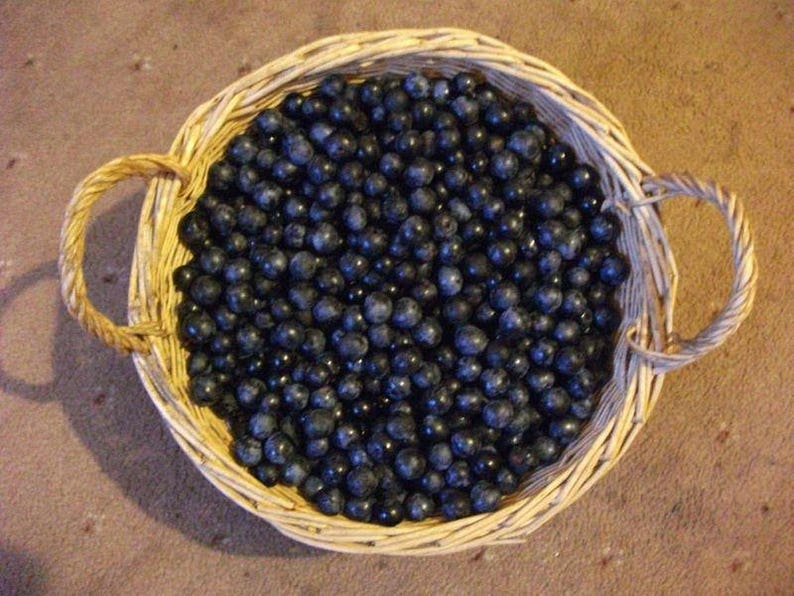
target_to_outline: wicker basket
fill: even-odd
[[[713,183],[702,183],[687,175],[656,176],[636,155],[621,124],[597,101],[549,65],[478,33],[453,29],[432,29],[350,34],[323,39],[276,60],[241,79],[195,110],[181,129],[167,155],[134,155],[115,160],[96,170],[78,186],[66,212],[61,241],[62,294],[70,313],[88,330],[116,349],[131,353],[145,387],[181,447],[199,469],[223,494],[294,539],[322,548],[348,552],[411,555],[447,553],[474,547],[518,542],[581,495],[620,458],[645,423],[659,396],[664,373],[688,364],[722,343],[749,313],[754,297],[756,269],[752,240],[742,208],[736,197]],[[601,171],[606,204],[624,224],[619,246],[630,259],[633,273],[618,293],[624,316],[614,355],[614,375],[603,390],[598,411],[579,440],[566,449],[559,462],[535,474],[495,512],[447,522],[435,519],[385,528],[320,514],[290,487],[265,488],[230,456],[230,434],[224,422],[207,409],[194,406],[187,396],[186,354],[177,338],[175,308],[179,300],[170,272],[190,257],[177,238],[177,224],[203,190],[210,164],[220,158],[230,138],[243,131],[258,112],[279,103],[287,92],[311,90],[327,73],[342,72],[353,78],[387,72],[402,73],[420,69],[449,75],[462,70],[476,70],[507,95],[529,100],[563,140],[574,146],[578,156]],[[710,203],[722,213],[730,233],[734,278],[728,302],[708,327],[691,340],[674,342],[672,318],[677,282],[676,268],[659,217],[658,202],[677,196],[690,196]],[[128,326],[117,325],[98,312],[88,298],[82,269],[87,224],[93,203],[118,181],[133,176],[145,177],[149,184],[140,219],[130,279]]]

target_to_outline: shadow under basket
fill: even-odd
[[[695,361],[730,336],[752,309],[756,278],[756,265],[750,231],[738,198],[719,186],[684,175],[657,175],[636,155],[620,122],[596,100],[554,68],[489,37],[455,28],[348,34],[322,39],[276,60],[235,82],[191,114],[166,155],[134,155],[114,160],[95,171],[78,186],[66,212],[61,241],[60,266],[63,297],[70,313],[88,330],[113,347],[132,354],[139,376],[179,445],[208,480],[233,501],[276,527],[280,532],[306,544],[335,551],[403,555],[440,554],[483,546],[518,542],[580,496],[617,462],[641,429],[658,399],[665,373]],[[461,71],[476,71],[508,96],[530,102],[561,140],[573,146],[578,158],[599,170],[606,207],[620,219],[623,231],[617,245],[631,262],[631,275],[617,294],[624,318],[616,337],[613,376],[602,390],[598,409],[579,439],[565,450],[561,460],[531,475],[495,512],[449,521],[405,522],[389,528],[322,515],[293,489],[285,486],[265,487],[232,459],[228,426],[209,409],[194,405],[187,396],[186,352],[179,343],[175,310],[180,298],[170,273],[190,257],[177,238],[177,223],[192,207],[205,186],[209,165],[221,158],[231,137],[244,131],[259,111],[278,105],[287,93],[311,91],[327,73],[343,73],[352,79],[385,73],[402,74],[417,70],[450,76]],[[734,278],[727,303],[706,329],[689,341],[674,341],[672,318],[677,282],[676,267],[659,216],[659,203],[680,195],[707,201],[721,212],[729,230]],[[130,278],[128,326],[117,325],[98,312],[88,299],[82,268],[87,225],[93,203],[114,184],[133,175],[150,180],[140,219]]]

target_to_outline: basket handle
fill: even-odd
[[[660,352],[647,349],[636,343],[632,337],[628,338],[634,350],[644,356],[661,373],[671,371],[693,362],[720,345],[735,332],[751,310],[757,285],[757,265],[752,235],[741,202],[733,193],[711,181],[703,182],[691,175],[685,174],[667,174],[646,178],[641,185],[649,197],[636,203],[632,207],[642,206],[663,201],[675,197],[686,196],[705,201],[718,209],[722,215],[729,229],[734,277],[727,303],[706,328],[701,331],[692,339],[674,341],[671,352]]]
[[[142,154],[123,157],[110,161],[87,176],[76,188],[67,208],[61,233],[59,263],[62,297],[69,313],[78,320],[82,327],[109,345],[125,353],[132,351],[145,353],[150,350],[145,337],[160,332],[155,323],[143,323],[129,326],[117,325],[97,310],[89,299],[85,282],[83,266],[87,228],[92,207],[102,194],[123,180],[135,176],[149,180],[162,174],[174,174],[186,185],[190,177],[187,169],[172,156],[155,154]]]

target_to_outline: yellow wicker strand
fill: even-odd
[[[153,154],[143,154],[116,159],[99,168],[83,180],[77,187],[67,209],[61,235],[59,262],[62,296],[70,314],[76,318],[86,330],[100,338],[103,342],[123,352],[148,350],[145,337],[162,332],[156,322],[142,322],[128,326],[117,326],[96,309],[88,297],[83,270],[86,234],[91,210],[95,202],[106,192],[120,181],[130,177],[137,176],[148,179],[163,173],[172,173],[184,181],[189,180],[189,172],[171,157]]]

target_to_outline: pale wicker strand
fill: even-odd
[[[687,365],[720,345],[735,332],[751,312],[757,285],[757,263],[749,224],[742,205],[734,194],[713,182],[703,182],[688,174],[667,174],[645,179],[642,187],[653,196],[634,204],[638,206],[661,202],[672,198],[686,196],[705,201],[718,209],[722,215],[729,230],[734,277],[727,303],[706,328],[690,340],[679,340],[674,347],[675,351],[670,353],[654,351],[632,343],[634,350],[652,363],[657,372],[664,373]]]
[[[146,389],[183,450],[211,483],[236,503],[273,524],[281,532],[307,544],[343,552],[415,555],[447,553],[490,544],[515,543],[573,502],[615,464],[641,428],[660,394],[664,375],[646,355],[663,351],[669,344],[676,289],[676,268],[655,205],[649,205],[641,182],[654,174],[635,153],[620,122],[593,97],[580,89],[557,70],[492,38],[458,28],[354,33],[322,39],[278,59],[238,80],[191,113],[168,152],[182,168],[183,185],[170,178],[154,177],[144,200],[130,283],[129,316],[135,329],[158,330],[145,338],[125,335],[121,347],[149,349],[132,355]],[[177,338],[175,309],[179,298],[169,272],[189,259],[188,251],[179,243],[176,231],[179,218],[191,208],[204,186],[210,164],[221,157],[229,139],[243,131],[257,112],[277,104],[289,91],[308,92],[329,72],[341,72],[354,79],[387,72],[405,73],[416,69],[448,75],[463,70],[477,70],[507,95],[533,102],[539,113],[583,159],[594,164],[602,174],[602,189],[624,229],[618,244],[631,261],[632,275],[618,295],[625,317],[615,352],[614,375],[602,391],[599,408],[580,439],[568,448],[559,462],[534,474],[496,512],[446,523],[437,519],[383,528],[319,514],[290,487],[265,488],[235,462],[229,451],[230,434],[222,420],[191,402],[186,393],[185,353]],[[118,346],[120,337],[114,326],[109,340]],[[745,279],[748,288],[755,283],[755,275]],[[74,305],[72,312],[82,312],[85,307]],[[735,204],[729,212],[742,214]],[[85,300],[84,292],[71,300]]]
[[[149,351],[145,337],[163,332],[156,322],[144,322],[128,326],[116,325],[96,309],[88,297],[83,270],[86,234],[91,210],[95,202],[108,190],[124,179],[135,176],[149,179],[162,173],[173,173],[184,181],[189,180],[189,172],[171,157],[153,154],[144,154],[124,157],[109,162],[85,178],[77,187],[67,208],[61,235],[59,262],[62,296],[68,310],[86,330],[100,338],[103,342],[123,352],[136,351]]]

